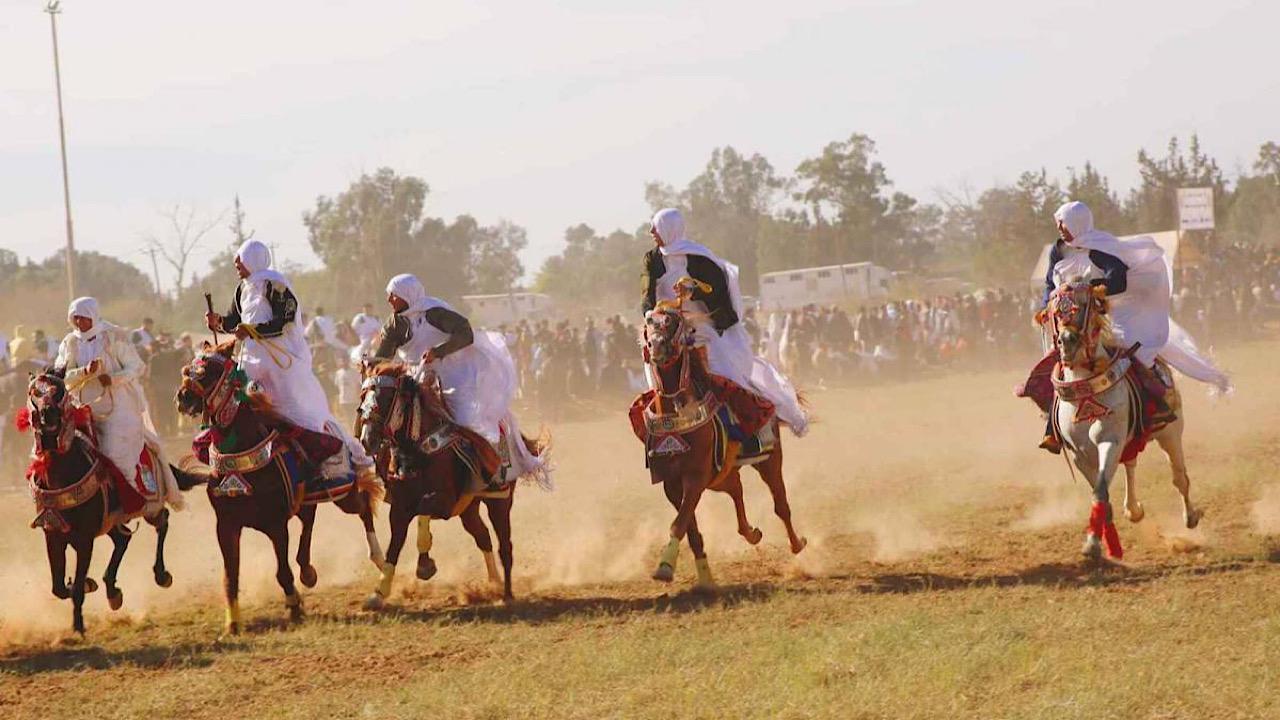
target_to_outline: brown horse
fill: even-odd
[[[300,621],[305,613],[288,561],[288,519],[297,514],[303,525],[297,556],[302,584],[313,587],[318,575],[311,564],[310,549],[316,502],[331,501],[346,513],[359,515],[369,540],[371,560],[382,565],[373,525],[374,508],[381,495],[381,487],[361,480],[329,497],[304,498],[306,482],[320,476],[314,464],[307,461],[297,441],[285,436],[296,430],[273,413],[266,398],[251,388],[233,358],[234,340],[214,348],[207,343],[183,371],[183,379],[176,400],[180,412],[200,419],[208,429],[197,442],[207,441],[212,472],[208,477],[207,494],[216,516],[216,533],[224,564],[226,612],[225,631],[237,635],[242,625],[238,600],[241,532],[248,527],[267,535],[273,545],[277,566],[276,578],[284,592],[291,620]],[[311,442],[319,442],[318,434],[311,434]]]
[[[387,475],[391,530],[381,582],[365,603],[367,609],[380,609],[391,590],[396,565],[411,521],[418,516],[418,545],[417,578],[427,581],[436,573],[436,564],[429,554],[433,541],[429,525],[431,517],[444,518],[458,517],[483,554],[490,582],[497,584],[498,578],[489,531],[478,510],[484,504],[498,539],[498,550],[503,568],[503,600],[512,601],[513,544],[510,531],[515,482],[496,492],[477,491],[472,482],[477,453],[467,447],[488,447],[485,439],[455,424],[444,405],[435,376],[420,384],[403,364],[391,362],[372,367],[363,385],[360,412],[360,439],[370,453],[381,454],[390,449],[390,468]],[[536,456],[543,449],[532,440],[520,438]]]
[[[743,500],[743,489],[737,467],[741,444],[729,440],[718,472],[715,460],[716,431],[714,417],[720,402],[701,379],[708,377],[701,353],[692,347],[692,329],[678,304],[661,304],[645,316],[644,343],[655,387],[654,399],[644,411],[649,433],[661,432],[664,442],[654,445],[648,458],[653,483],[661,482],[666,496],[678,513],[670,528],[670,538],[652,578],[667,583],[674,579],[680,541],[686,537],[695,558],[698,588],[715,587],[695,513],[702,494],[709,489],[728,493],[734,502],[740,534],[751,544],[759,543],[762,533],[748,523]],[[784,522],[792,553],[800,553],[808,543],[794,530],[782,472],[783,455],[777,419],[770,420],[776,441],[771,452],[753,465],[773,495],[775,513]]]
[[[73,631],[84,634],[83,602],[86,592],[96,591],[96,584],[88,575],[95,538],[105,534],[111,538],[114,548],[104,576],[107,598],[112,611],[123,605],[123,593],[116,584],[118,570],[133,534],[122,524],[142,515],[157,531],[157,544],[153,573],[157,586],[168,588],[174,579],[165,567],[164,550],[169,514],[161,498],[146,501],[140,509],[126,508],[109,461],[98,449],[87,408],[78,408],[72,401],[61,372],[45,372],[31,378],[28,388],[28,409],[31,428],[35,434],[34,461],[29,472],[30,488],[39,512],[31,527],[43,527],[55,598],[73,600]],[[66,577],[66,550],[69,545],[76,551],[75,575],[68,590]],[[175,468],[174,473],[182,491],[191,488],[199,480]]]

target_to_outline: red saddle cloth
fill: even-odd
[[[1052,374],[1059,358],[1058,350],[1054,348],[1034,366],[1026,381],[1015,387],[1014,392],[1017,397],[1028,397],[1045,413],[1050,412],[1054,398],[1055,392],[1052,382]]]

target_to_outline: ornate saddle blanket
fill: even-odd
[[[1123,449],[1120,460],[1121,464],[1133,462],[1155,435],[1172,421],[1159,416],[1157,403],[1137,376],[1138,370],[1124,357],[1120,357],[1107,370],[1095,377],[1073,383],[1055,382],[1052,368],[1048,375],[1050,392],[1048,413],[1053,433],[1061,442],[1063,438],[1058,418],[1058,407],[1064,398],[1076,405],[1076,421],[1081,422],[1106,416],[1112,412],[1110,408],[1098,401],[1095,395],[1116,384],[1123,383],[1126,390],[1130,407],[1134,409],[1129,418],[1129,434],[1131,439]],[[1163,400],[1176,414],[1180,405],[1180,396],[1165,363],[1157,358],[1157,373],[1167,388]],[[1056,367],[1057,355],[1056,349],[1050,356]],[[1044,364],[1043,360],[1037,366],[1037,370]]]
[[[758,405],[753,402],[751,419],[744,423],[729,404],[723,402],[714,394],[706,394],[701,402],[686,406],[675,413],[659,414],[652,410],[655,391],[649,390],[637,397],[629,411],[633,432],[645,445],[645,463],[648,468],[653,458],[681,454],[689,450],[690,446],[683,436],[710,423],[716,436],[713,446],[713,467],[718,474],[725,466],[730,441],[739,444],[740,449],[734,461],[737,466],[759,463],[775,449],[777,440],[776,427],[770,415],[763,426],[759,425]],[[772,405],[765,402],[771,414]]]
[[[296,510],[302,504],[316,504],[341,499],[356,486],[356,470],[340,439],[329,435],[288,426],[285,433],[275,429],[254,447],[234,453],[223,453],[216,448],[221,435],[213,428],[203,431],[193,442],[193,450],[200,461],[210,466],[212,474],[208,492],[215,497],[240,497],[254,495],[254,485],[248,475],[274,467],[283,486],[289,505]]]
[[[140,460],[140,470],[131,481],[100,451],[86,411],[82,417],[77,413],[74,433],[67,452],[80,454],[88,470],[78,481],[65,487],[48,489],[48,481],[51,459],[47,452],[37,453],[26,471],[30,493],[36,506],[36,515],[30,524],[30,528],[41,528],[48,532],[69,532],[71,528],[63,513],[86,503],[100,493],[103,497],[103,518],[98,534],[104,534],[113,526],[142,515],[148,503],[159,496],[159,461],[153,449],[144,447]]]

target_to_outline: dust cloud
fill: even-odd
[[[712,566],[745,558],[784,564],[779,574],[819,575],[850,561],[890,563],[974,541],[997,509],[1013,531],[1031,533],[1086,520],[1089,496],[1082,480],[1071,481],[1061,460],[1035,449],[1042,423],[1033,406],[1008,392],[1020,371],[1010,369],[958,374],[904,383],[810,392],[815,411],[822,419],[805,439],[784,435],[785,473],[795,523],[811,546],[794,561],[786,551],[786,537],[765,487],[750,468],[743,472],[749,520],[765,532],[761,547],[750,547],[738,536],[731,500],[720,492],[705,495],[698,514]],[[646,579],[675,514],[643,467],[642,447],[628,429],[625,399],[578,408],[584,419],[552,426],[557,490],[548,494],[531,485],[518,488],[514,511],[517,594]],[[207,608],[211,630],[220,622],[222,571],[209,504],[199,489],[189,494],[189,510],[173,515],[166,557],[175,582],[169,590],[155,587],[150,573],[156,538],[150,526],[140,526],[120,572],[125,608],[111,614],[101,590],[87,598],[89,624],[108,622],[144,622],[152,612],[198,603]],[[66,632],[70,625],[70,603],[53,599],[41,532],[27,528],[33,514],[31,501],[20,491],[7,494],[0,506],[0,575],[6,583],[0,610],[0,643],[26,642]],[[1240,437],[1262,418],[1277,419],[1270,399],[1241,392],[1233,402],[1209,404],[1200,392],[1189,391],[1187,449],[1196,492],[1215,482],[1215,466],[1236,449]],[[395,592],[411,597],[444,592],[466,597],[485,574],[481,555],[457,520],[432,523],[439,576],[426,585],[413,578],[415,546],[413,529],[400,560]],[[351,583],[353,604],[377,583],[358,519],[326,505],[319,510],[313,555],[322,588]],[[283,605],[266,537],[246,530],[241,577],[245,605]],[[1144,455],[1138,492],[1159,528],[1179,528],[1181,509],[1161,453]],[[1280,484],[1248,497],[1258,531],[1280,532]],[[91,573],[100,578],[109,554],[109,541],[98,540]],[[1253,359],[1259,379],[1265,376],[1268,346],[1236,357]],[[681,554],[678,582],[687,581],[693,570],[687,547]],[[1203,542],[1202,536],[1170,533],[1178,545]],[[526,428],[539,426],[535,410],[520,410]],[[385,510],[378,518],[379,538],[388,539]],[[1112,497],[1121,512],[1122,482]]]

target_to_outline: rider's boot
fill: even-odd
[[[1046,422],[1045,434],[1038,447],[1056,455],[1061,453],[1061,443],[1053,427],[1052,418],[1049,418]]]
[[[1176,419],[1176,415],[1168,403],[1166,396],[1170,388],[1156,375],[1153,369],[1140,362],[1135,361],[1132,365],[1134,373],[1148,400],[1153,404],[1154,412],[1149,422],[1153,426],[1161,426],[1169,423]]]

